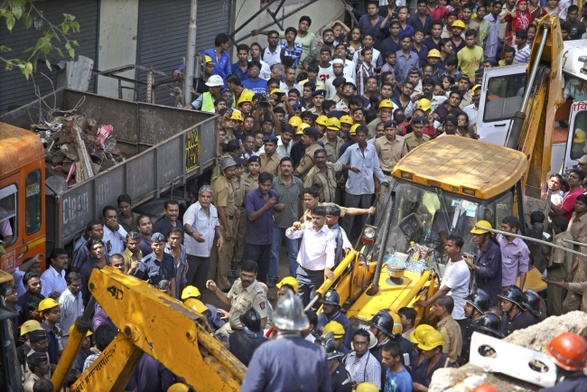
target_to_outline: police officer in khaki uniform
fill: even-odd
[[[418,116],[413,118],[411,122],[412,128],[412,132],[404,137],[404,140],[407,146],[408,152],[425,142],[430,140],[429,136],[423,133],[424,127],[426,126],[427,122],[426,118],[422,116]]]
[[[241,177],[242,195],[243,198],[241,203],[237,204],[239,208],[240,212],[238,227],[237,244],[236,242],[233,259],[235,263],[230,272],[230,277],[238,277],[237,272],[238,267],[240,267],[243,259],[245,244],[245,238],[247,222],[246,215],[246,211],[244,205],[244,196],[250,191],[258,188],[258,178],[260,171],[260,157],[256,155],[249,157],[247,166],[248,168],[248,173],[243,173]]]
[[[321,140],[324,144],[324,148],[326,152],[327,161],[332,163],[336,162],[339,156],[340,147],[344,144],[343,139],[338,136],[338,134],[341,128],[341,123],[337,118],[333,117],[327,120],[326,133]]]
[[[313,127],[308,127],[304,129],[301,141],[306,148],[305,153],[300,162],[296,168],[293,174],[294,176],[299,177],[303,181],[310,170],[315,165],[314,160],[314,154],[316,150],[323,149],[323,147],[317,143],[319,137],[319,133],[317,129]]]
[[[229,278],[236,278],[236,272],[242,261],[242,257],[244,249],[244,239],[246,228],[246,212],[244,206],[244,199],[246,192],[244,182],[244,166],[243,168],[244,160],[238,157],[235,161],[237,165],[235,176],[232,180],[232,184],[235,198],[235,205],[239,211],[238,218],[235,217],[235,221],[234,223],[236,228],[234,241],[233,256],[230,260],[230,267]]]
[[[213,280],[207,280],[206,287],[215,294],[217,298],[225,304],[230,305],[230,309],[228,313],[221,309],[218,310],[228,316],[229,322],[219,329],[216,333],[229,333],[233,330],[240,330],[244,327],[238,318],[252,307],[258,312],[261,318],[261,326],[264,327],[267,321],[267,310],[268,304],[266,295],[260,283],[256,280],[258,267],[254,260],[243,260],[239,277],[234,283],[227,294],[218,288],[216,284]]]
[[[278,139],[274,136],[268,136],[263,139],[264,145],[264,152],[259,155],[260,159],[260,172],[268,172],[274,176],[278,175],[278,170],[280,161],[282,157],[276,153],[277,147],[277,143]]]
[[[381,168],[388,181],[391,182],[391,173],[394,167],[401,158],[407,154],[407,147],[403,137],[398,134],[398,125],[396,121],[392,120],[389,120],[384,123],[384,128],[385,136],[378,138],[375,142],[375,148],[380,162]],[[377,208],[380,209],[387,193],[388,187],[389,186],[381,185],[377,203]]]
[[[248,173],[244,173],[242,177],[243,178],[244,192],[245,195],[250,191],[258,188],[258,178],[261,171],[260,160],[260,156],[253,156],[248,159]]]
[[[232,257],[234,244],[237,228],[236,223],[239,215],[239,211],[235,204],[235,194],[232,180],[235,176],[236,168],[236,163],[234,159],[230,158],[224,158],[221,162],[222,173],[213,184],[213,199],[214,205],[217,209],[220,223],[220,229],[224,236],[224,241],[223,245],[219,250],[217,246],[212,247],[211,263],[208,276],[217,280],[220,290],[227,291],[230,287],[230,283],[228,279],[229,268]]]

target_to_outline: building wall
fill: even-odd
[[[136,63],[138,26],[139,0],[107,0],[100,2],[100,18],[98,52],[98,61],[95,67],[101,71]],[[99,76],[97,80],[97,93],[109,97],[118,97],[118,80],[109,77]],[[123,98],[132,100],[135,94],[130,90],[123,90]],[[135,73],[134,68],[119,75],[134,79]],[[123,82],[123,86],[133,87],[131,83]]]
[[[283,30],[290,25],[297,28],[299,18],[304,15],[308,15],[312,20],[310,31],[316,33],[331,21],[344,17],[344,8],[343,3],[339,0],[319,0],[303,9],[288,17],[282,23]],[[259,28],[266,30],[279,29],[272,18],[267,11],[264,11],[251,22],[244,27],[235,37],[236,40],[249,44],[256,41],[265,47],[267,43],[266,36],[244,37],[250,34],[251,30]],[[254,15],[260,8],[260,0],[234,0],[233,11],[234,26],[237,28]],[[276,16],[278,19],[283,16],[298,8],[302,5],[309,2],[306,0],[286,0],[284,6]],[[271,24],[270,27],[264,28],[267,24]],[[278,5],[281,1],[275,1]]]

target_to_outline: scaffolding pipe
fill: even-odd
[[[191,0],[190,19],[188,31],[188,43],[185,70],[183,89],[183,97],[184,105],[191,103],[193,80],[195,69],[196,43],[196,31],[197,9],[198,0]]]

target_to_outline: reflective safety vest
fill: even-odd
[[[202,102],[201,111],[205,112],[214,113],[215,111],[214,103],[214,99],[211,94],[210,92],[204,92],[202,95]]]

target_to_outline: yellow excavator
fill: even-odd
[[[417,300],[430,298],[438,289],[446,261],[443,255],[443,238],[449,234],[456,234],[464,239],[463,253],[473,253],[474,245],[470,231],[478,220],[488,220],[496,228],[504,217],[512,215],[525,219],[524,206],[530,198],[543,199],[547,173],[550,167],[555,111],[562,102],[563,81],[560,66],[563,44],[558,17],[546,16],[539,21],[527,71],[527,85],[515,93],[522,95],[522,107],[507,134],[505,147],[463,137],[444,136],[425,143],[411,151],[398,162],[392,173],[393,178],[376,226],[365,226],[362,235],[362,247],[349,253],[334,271],[334,279],[326,281],[317,291],[311,303],[315,303],[332,287],[340,294],[342,309],[354,325],[366,324],[380,309],[388,309],[393,315],[403,306],[413,307]],[[525,287],[541,291],[546,287],[541,280],[539,271],[534,268],[528,274]],[[417,324],[424,317],[428,318],[430,309],[416,308],[418,312]]]
[[[59,391],[68,372],[91,325],[91,317],[97,301],[119,330],[119,334],[100,355],[96,360],[77,380],[69,391],[90,391],[94,392],[123,391],[127,384],[143,353],[149,354],[177,376],[185,379],[184,383],[198,391],[238,391],[246,372],[245,366],[229,352],[213,334],[204,316],[186,307],[180,302],[144,282],[110,267],[93,270],[89,283],[89,289],[93,297],[86,307],[86,312],[77,320],[52,378],[55,392]]]

